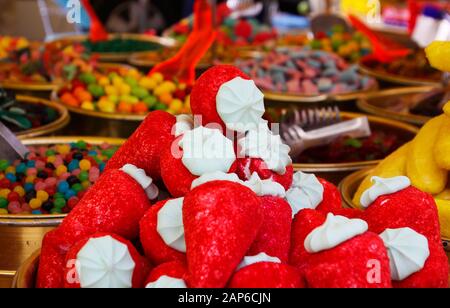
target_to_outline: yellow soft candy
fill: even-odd
[[[58,177],[67,172],[68,171],[66,166],[62,165],[61,165],[57,167],[55,172]]]
[[[159,86],[161,87],[167,91],[171,93],[173,93],[177,88],[175,83],[170,81],[165,81]]]
[[[9,168],[8,166],[5,170],[5,174],[6,174],[10,173],[15,174],[15,167],[11,166]]]
[[[158,84],[162,83],[164,80],[164,76],[160,73],[154,73],[149,77],[151,78]]]
[[[20,197],[24,197],[26,193],[23,187],[19,186],[16,186],[13,191],[17,193]]]
[[[81,106],[81,108],[86,110],[93,111],[95,110],[95,105],[91,102],[83,102]]]
[[[120,95],[130,95],[132,89],[131,88],[128,84],[121,84],[120,87],[118,87]]]
[[[108,100],[100,100],[98,104],[98,108],[103,112],[109,113],[113,113],[116,111],[116,107],[114,103]]]
[[[88,160],[84,159],[80,161],[79,166],[82,171],[86,171],[90,170],[91,166],[91,162]]]
[[[438,133],[447,117],[445,114],[428,121],[419,132],[411,144],[406,165],[407,176],[411,179],[412,185],[421,190],[434,195],[442,192],[446,188],[448,176],[448,171],[438,166],[438,165],[434,157],[434,148],[438,138]]]
[[[7,199],[8,195],[12,192],[8,189],[1,189],[0,192],[0,197],[6,199]]]
[[[434,149],[434,157],[436,162],[439,167],[450,171],[450,116],[443,116],[443,122],[442,126],[439,131]]]
[[[71,149],[69,145],[63,144],[65,145],[58,145],[56,146],[56,150],[59,154],[64,155],[68,155],[66,154],[70,153]]]
[[[105,88],[105,93],[109,96],[117,95],[119,94],[119,90],[118,89],[116,86],[107,85]]]
[[[148,90],[152,90],[157,86],[157,82],[153,79],[148,77],[144,77],[139,81],[139,85],[144,88]]]
[[[397,150],[384,159],[363,181],[357,191],[353,199],[353,203],[361,207],[360,199],[363,193],[372,186],[371,180],[373,176],[378,176],[383,178],[387,178],[406,175],[406,164],[407,156],[409,151],[410,143],[408,143]]]
[[[49,163],[53,163],[51,164],[55,163],[56,159],[56,156],[48,156],[47,158],[47,162]]]
[[[441,234],[444,238],[449,239],[450,239],[450,201],[448,200],[436,199],[435,198],[438,209],[440,223],[441,229]]]
[[[39,199],[35,198],[36,199],[32,199],[29,203],[30,208],[34,210],[41,208],[43,202]]]
[[[435,68],[444,72],[450,72],[450,42],[439,41],[435,41],[425,49],[429,61],[431,65]]]
[[[42,201],[43,202],[47,201],[49,199],[49,195],[46,191],[42,191],[42,190],[37,192],[36,198]]]
[[[115,76],[112,81],[113,86],[117,88],[120,88],[121,85],[124,84],[124,80],[120,77],[119,76]]]
[[[110,82],[109,78],[105,77],[101,77],[98,82],[98,84],[104,87],[108,86],[109,84],[110,86]]]
[[[173,99],[168,108],[174,111],[179,113],[183,108],[183,103],[182,101],[178,99]]]

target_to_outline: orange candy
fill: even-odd
[[[133,106],[131,104],[124,102],[120,102],[118,105],[118,111],[122,113],[132,113],[133,109]]]
[[[67,105],[77,107],[81,106],[80,105],[80,101],[78,101],[76,97],[73,95],[69,93],[62,94],[61,101]]]
[[[172,102],[173,98],[171,94],[169,93],[163,93],[160,97],[160,101],[165,104],[168,105]]]
[[[136,104],[133,107],[133,111],[136,113],[146,113],[148,112],[148,108],[146,104],[142,102],[140,102]]]
[[[84,89],[80,87],[79,87],[75,89],[74,93],[73,93],[76,98],[80,101],[85,102],[91,102],[93,99],[92,95],[87,91]]]

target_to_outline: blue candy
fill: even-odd
[[[12,183],[16,182],[17,179],[15,175],[11,173],[7,173],[5,176],[7,180],[8,179],[10,182],[14,182]]]
[[[69,172],[73,172],[74,170],[79,169],[79,161],[75,159],[71,161],[68,166],[68,170]]]
[[[69,184],[67,181],[62,181],[58,186],[58,191],[64,194],[70,189],[70,185]]]
[[[28,192],[33,190],[34,188],[34,184],[32,183],[25,183],[24,186],[25,191]]]
[[[16,168],[16,173],[25,173],[25,172],[27,168],[26,164],[22,163],[20,163]]]
[[[77,194],[74,190],[70,189],[66,191],[65,196],[66,200],[68,200],[73,197],[77,195]]]
[[[41,210],[33,210],[32,213],[34,215],[42,215],[43,214]]]
[[[27,162],[27,167],[32,168],[36,167],[35,166],[35,161],[30,160],[30,161]]]

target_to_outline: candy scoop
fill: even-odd
[[[89,0],[81,0],[82,4],[89,16],[91,23],[89,38],[92,42],[95,42],[104,41],[108,39],[108,34],[100,20],[97,15]]]

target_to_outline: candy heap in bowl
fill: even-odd
[[[262,119],[265,110],[263,94],[245,74],[231,66],[216,66],[201,76],[194,87],[191,95],[194,118],[186,115],[174,116],[162,111],[152,112],[127,142],[119,149],[106,166],[105,172],[58,228],[47,234],[43,242],[36,287],[47,288],[57,287],[78,288],[112,287],[141,288],[252,288],[359,287],[363,288],[418,287],[446,287],[448,283],[448,263],[439,238],[439,224],[435,202],[429,195],[411,187],[396,192],[376,190],[380,197],[374,200],[372,213],[341,208],[341,196],[333,185],[313,175],[293,171],[289,149]],[[428,215],[412,219],[411,214],[417,206],[422,207]],[[160,188],[169,190],[170,198],[161,197]]]

